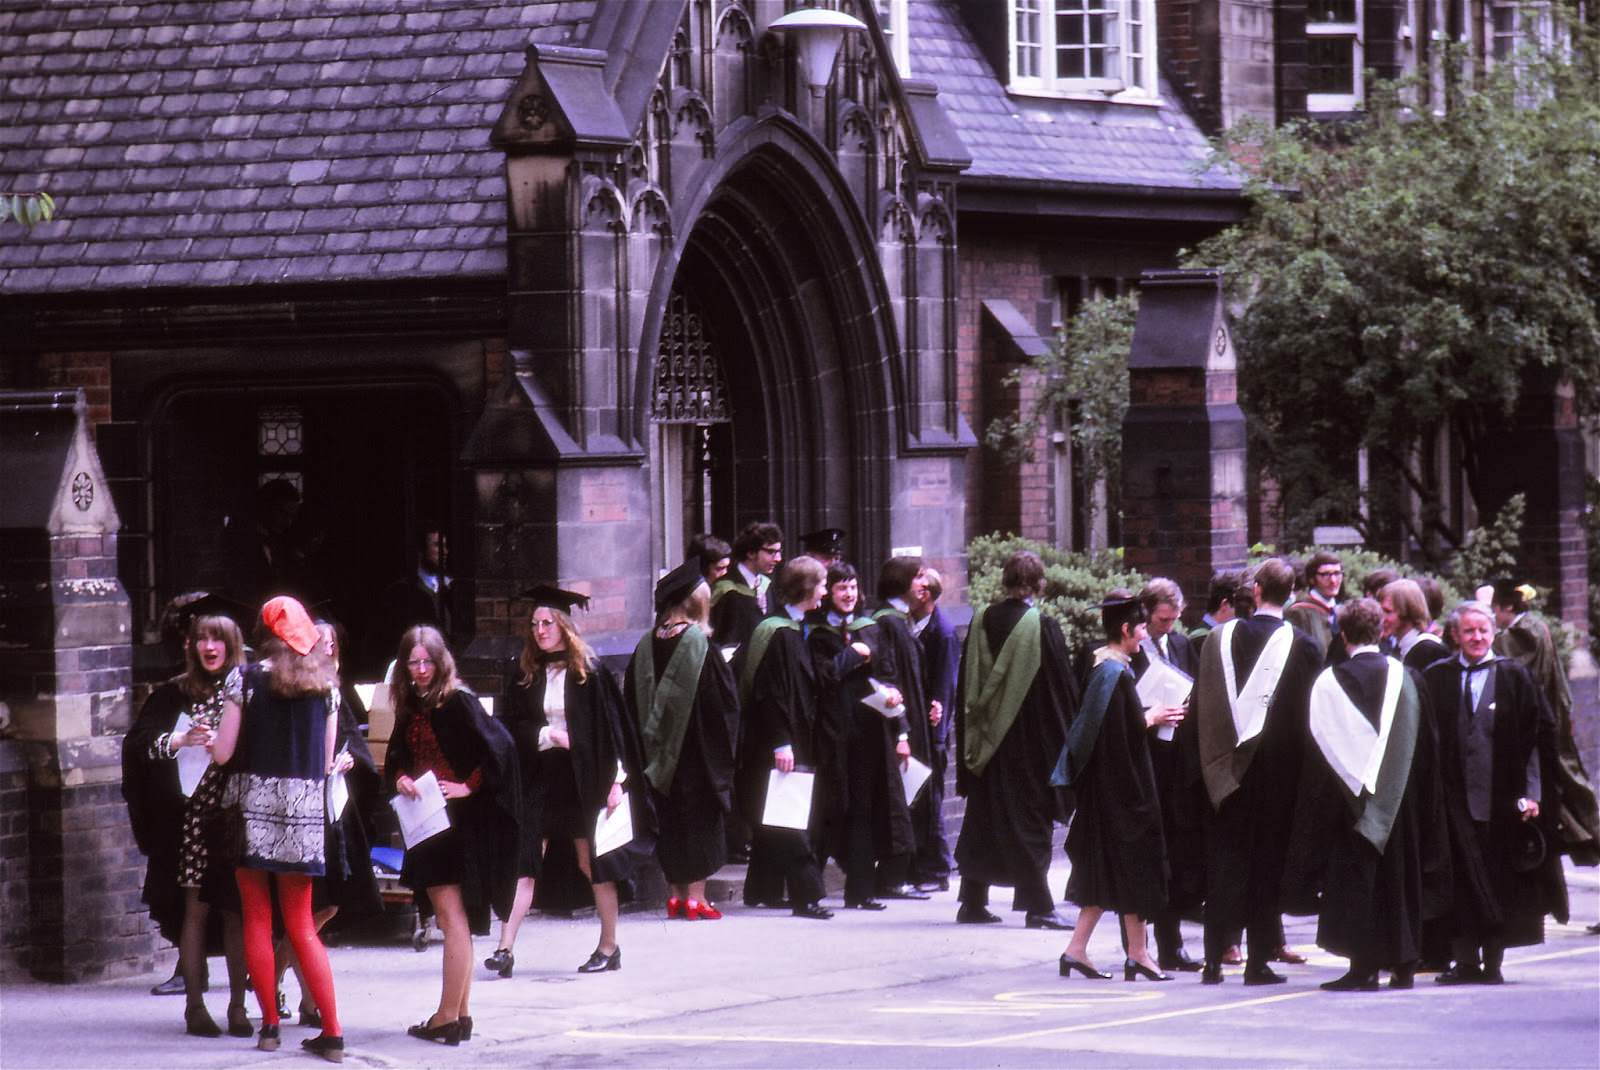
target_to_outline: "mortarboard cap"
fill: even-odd
[[[538,584],[521,592],[516,598],[532,603],[535,608],[541,606],[559,610],[570,615],[574,607],[587,610],[590,599],[588,595],[560,588],[551,584]]]
[[[837,555],[842,555],[845,532],[838,528],[825,528],[800,535],[801,546],[804,552]]]
[[[172,599],[163,615],[163,630],[169,629],[181,636],[187,634],[195,619],[205,616],[222,616],[227,617],[242,625],[252,620],[253,614],[248,607],[230,598],[214,592],[193,591],[178,595]]]
[[[659,612],[684,600],[704,580],[697,558],[690,558],[663,576],[656,584],[654,602],[656,611]]]

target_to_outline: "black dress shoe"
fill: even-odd
[[[208,1038],[216,1038],[222,1036],[222,1031],[203,1005],[186,1006],[184,1017],[185,1025],[185,1032],[190,1035]]]
[[[1247,965],[1243,975],[1243,984],[1247,986],[1254,986],[1275,985],[1287,983],[1287,977],[1277,973],[1264,963],[1254,965]]]
[[[1201,983],[1207,985],[1220,985],[1223,981],[1223,975],[1221,963],[1208,962],[1203,965]]]
[[[796,917],[823,920],[833,917],[833,912],[825,908],[818,902],[799,905],[792,908],[792,915]]]
[[[1388,984],[1391,989],[1412,989],[1414,986],[1415,966],[1408,965],[1394,968],[1391,973],[1391,977]]]
[[[1199,972],[1202,968],[1202,963],[1192,958],[1185,949],[1181,948],[1173,955],[1160,958],[1158,964],[1162,970],[1180,972]]]
[[[472,1038],[473,1030],[473,1020],[471,1016],[461,1015],[458,1019],[460,1026],[460,1038],[462,1042],[467,1042]]]
[[[1075,927],[1053,911],[1049,913],[1026,913],[1025,918],[1025,927],[1029,929],[1039,929],[1065,931],[1071,930]]]
[[[269,1025],[263,1024],[257,1035],[257,1049],[264,1051],[277,1051],[280,1046],[280,1028],[278,1024]]]
[[[1600,922],[1589,925],[1586,929],[1586,933],[1593,935],[1600,935]]]
[[[321,1029],[322,1023],[320,1013],[315,1006],[308,1007],[303,1001],[299,1007],[297,1024],[302,1027]]]
[[[872,911],[882,911],[887,909],[887,904],[872,898],[861,900],[855,900],[845,899],[844,904],[845,909]]]
[[[876,893],[883,898],[888,899],[915,900],[928,900],[930,896],[919,891],[915,886],[908,883],[903,883],[880,891]]]
[[[443,1023],[437,1026],[430,1025],[428,1019],[407,1028],[408,1035],[420,1039],[452,1046],[458,1046],[461,1040],[461,1028],[459,1020]]]
[[[1002,918],[990,911],[986,907],[963,903],[958,910],[956,921],[961,924],[993,924],[1002,922]]]
[[[484,960],[484,968],[497,973],[502,978],[508,978],[512,976],[514,968],[514,955],[509,948],[497,948],[492,955]]]
[[[617,971],[621,970],[620,946],[608,955],[602,952],[597,948],[585,962],[577,968],[577,972],[584,973],[591,973]]]
[[[344,1055],[344,1041],[342,1036],[319,1035],[315,1037],[307,1038],[302,1041],[302,1048],[331,1062],[342,1063]]]
[[[1485,969],[1481,971],[1478,983],[1485,985],[1501,985],[1505,983],[1502,972],[1498,969]]]
[[[1442,972],[1435,977],[1435,983],[1448,986],[1481,983],[1483,975],[1481,967],[1475,964],[1459,964]]]
[[[1164,982],[1173,980],[1171,975],[1153,970],[1131,958],[1125,958],[1124,969],[1124,981],[1131,982],[1141,978],[1158,982]]]
[[[230,1036],[241,1038],[251,1037],[253,1030],[248,1013],[242,1003],[229,1003],[227,1010],[227,1031]]]
[[[1357,969],[1353,967],[1337,979],[1320,984],[1320,988],[1326,991],[1335,992],[1361,991],[1366,992],[1378,991],[1380,987],[1377,969]]]
[[[1073,972],[1078,972],[1088,979],[1105,980],[1111,980],[1113,975],[1101,971],[1090,965],[1075,959],[1064,953],[1059,958],[1059,976],[1064,977],[1070,977]]]

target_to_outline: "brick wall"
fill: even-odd
[[[24,745],[9,741],[0,741],[0,981],[24,976],[30,940],[29,847],[27,773]]]
[[[88,420],[92,427],[111,420],[111,353],[98,351],[45,353],[38,356],[36,385],[43,389],[84,389],[88,404]]]

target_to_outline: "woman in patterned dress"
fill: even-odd
[[[225,709],[213,746],[213,757],[231,772],[223,803],[238,805],[242,821],[242,848],[235,875],[243,905],[246,957],[262,1013],[258,1048],[274,1051],[280,1044],[272,936],[272,898],[269,881],[275,886],[284,925],[321,1018],[323,1032],[302,1042],[302,1047],[331,1061],[342,1061],[344,1047],[326,951],[316,933],[312,915],[312,878],[325,872],[325,783],[334,755],[338,708],[332,695],[338,685],[332,650],[298,600],[281,596],[267,601],[260,618],[266,631],[257,646],[263,660],[245,670],[230,672],[225,689]]]
[[[204,1005],[209,907],[201,892],[206,883],[232,879],[231,871],[209,866],[205,826],[220,806],[224,777],[219,766],[210,764],[189,798],[182,796],[177,769],[178,754],[186,748],[209,748],[224,710],[223,687],[229,672],[244,664],[244,641],[236,621],[218,611],[216,596],[206,596],[176,610],[184,625],[184,672],[156,688],[143,706],[125,745],[125,788],[136,839],[150,860],[144,897],[164,933],[178,927],[179,971],[186,985],[185,1029],[192,1035],[217,1038],[222,1033]],[[248,1037],[252,1030],[244,1004],[246,969],[238,914],[222,910],[224,946],[229,977],[228,1033]],[[179,717],[187,714],[191,726],[181,733],[175,731]]]

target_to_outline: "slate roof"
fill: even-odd
[[[48,188],[58,203],[59,219],[26,233],[9,224],[0,240],[0,297],[24,293],[502,275],[506,271],[503,154],[489,145],[490,130],[522,69],[528,43],[583,43],[595,2],[521,3],[502,0],[237,0],[119,3],[114,0],[61,0],[29,5],[0,2],[0,189]]]
[[[1162,106],[1062,100],[1008,94],[1004,71],[997,73],[980,49],[957,6],[957,0],[909,0],[911,76],[936,82],[940,101],[974,160],[962,176],[963,185],[993,181],[1033,180],[1070,187],[1133,186],[1186,190],[1235,190],[1241,187],[1237,179],[1216,170],[1197,176],[1193,168],[1208,155],[1206,138],[1164,85]],[[992,17],[1004,21],[1007,7],[997,0],[987,5],[969,4],[968,10],[992,9]]]

